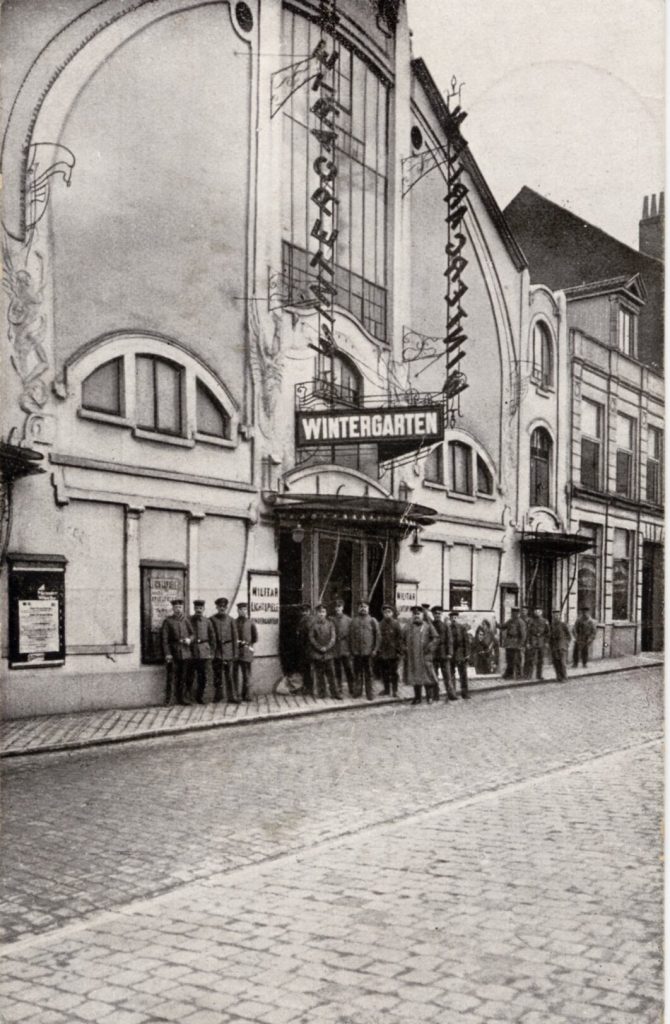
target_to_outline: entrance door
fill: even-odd
[[[643,547],[641,625],[641,647],[643,651],[663,650],[664,592],[663,545],[644,542]]]
[[[545,618],[550,619],[553,606],[554,568],[554,561],[546,558],[526,557],[525,563],[526,597],[526,603],[530,612],[537,608],[541,608]]]
[[[354,601],[354,592],[356,588],[355,553],[357,553],[357,546],[354,541],[343,537],[334,538],[324,534],[318,534],[318,569],[317,598],[313,603],[324,603],[330,611],[338,599],[344,602],[346,615],[351,615]]]
[[[292,531],[283,529],[280,533],[278,561],[280,601],[280,619],[279,636],[280,656],[282,667],[285,672],[293,672],[299,669],[301,662],[301,654],[298,641],[298,629],[303,603],[307,599],[303,597],[303,543],[294,539]]]

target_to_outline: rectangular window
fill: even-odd
[[[463,494],[472,494],[471,449],[466,445],[459,442],[451,442],[449,446],[450,468],[450,478],[449,487],[454,493]]]
[[[465,609],[470,609],[472,605],[472,546],[456,543],[450,550],[449,557],[449,573],[450,577],[449,598],[449,606]]]
[[[595,490],[600,489],[601,483],[601,463],[602,441],[603,406],[585,399],[582,403],[581,412],[581,485]]]
[[[172,614],[171,600],[180,598],[186,600],[186,570],[184,566],[172,563],[147,563],[141,564],[141,654],[143,663],[155,664],[163,661],[163,654],[161,644],[161,627],[166,617]]]
[[[581,521],[578,532],[592,540],[593,547],[579,555],[577,586],[578,608],[587,607],[594,618],[598,618],[600,614],[601,541],[601,528],[597,525]]]
[[[449,604],[450,608],[457,608],[463,610],[470,610],[472,606],[472,587],[471,583],[464,581],[454,581],[450,583],[449,594]]]
[[[633,457],[635,438],[635,419],[619,413],[617,419],[616,481],[615,488],[617,494],[628,497],[632,496],[633,462]]]
[[[663,432],[655,427],[649,427],[648,436],[647,459],[646,500],[658,504],[662,503],[663,483],[662,471],[663,467]]]
[[[444,484],[444,468],[443,445],[439,443],[430,453],[425,460],[424,479],[430,482]]]
[[[631,532],[621,529],[614,529],[613,558],[612,613],[614,620],[630,620],[631,565]]]
[[[635,356],[635,317],[633,313],[628,310],[620,308],[618,312],[618,348],[625,354],[631,356]]]
[[[150,356],[136,356],[136,404],[137,426],[143,429],[169,434],[177,435],[182,433],[182,369],[166,361]]]

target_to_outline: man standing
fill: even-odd
[[[453,642],[452,631],[448,622],[443,619],[443,607],[435,606],[431,609],[433,616],[433,625],[438,636],[438,641],[435,648],[433,662],[436,680],[435,699],[439,699],[439,689],[438,672],[441,672],[445,687],[446,701],[454,701],[458,699],[454,686],[451,671],[451,660],[453,653]]]
[[[528,623],[527,636],[527,648],[531,653],[530,674],[528,678],[532,676],[533,668],[535,669],[536,679],[540,682],[543,678],[543,662],[545,645],[549,643],[550,627],[544,616],[541,608],[536,608],[533,616]]]
[[[395,610],[391,604],[385,604],[382,609],[382,619],[379,625],[379,636],[380,634],[378,653],[383,685],[383,696],[398,697],[398,664],[403,652],[403,630],[401,624],[394,616]]]
[[[364,682],[366,699],[371,702],[374,698],[372,671],[372,660],[376,655],[379,644],[379,626],[376,620],[369,615],[369,604],[365,601],[360,601],[358,607],[358,615],[351,621],[350,634],[350,647],[353,657],[354,666],[355,696],[361,697]]]
[[[434,690],[434,678],[433,661],[435,648],[439,641],[437,632],[433,624],[425,619],[423,607],[417,606],[412,610],[412,618],[404,631],[405,667],[405,682],[414,688],[414,697],[411,703],[416,706],[422,702],[422,687],[425,687],[427,702],[431,703]]]
[[[161,629],[161,642],[166,665],[166,686],[164,704],[169,705],[171,700],[173,680],[175,700],[177,704],[182,705],[188,704],[184,691],[186,680],[186,670],[191,657],[190,649],[193,633],[190,623],[184,614],[184,601],[180,599],[175,599],[171,601],[173,613],[164,620]]]
[[[208,668],[211,664],[216,639],[212,623],[204,616],[205,600],[194,600],[194,613],[189,619],[193,632],[193,638],[191,648],[191,659],[189,669],[189,696],[191,696],[194,680],[196,684],[195,695],[196,703],[203,704],[208,672]]]
[[[351,659],[350,640],[351,618],[345,614],[343,601],[339,598],[335,603],[335,607],[332,620],[336,633],[336,641],[334,649],[334,667],[338,688],[341,694],[343,687],[343,675],[346,678],[349,694],[352,698],[355,692],[354,679]]]
[[[556,610],[552,614],[552,620],[550,628],[549,642],[553,665],[556,673],[557,681],[567,681],[567,656],[571,637],[569,628],[566,623],[562,621],[560,611]]]
[[[526,638],[523,656],[523,676],[528,679],[533,675],[534,659],[534,651],[531,647],[529,641],[528,629],[531,618],[528,606],[522,606],[520,617],[525,626]]]
[[[523,673],[522,659],[524,655],[526,640],[526,625],[520,616],[520,610],[517,605],[511,608],[511,618],[504,623],[502,631],[502,640],[505,651],[506,664],[503,679],[518,679],[522,677]]]
[[[575,640],[573,652],[573,667],[577,669],[580,658],[583,666],[587,667],[591,644],[595,638],[596,634],[596,625],[590,614],[588,606],[582,606],[577,619],[573,628],[573,635]]]
[[[237,652],[237,643],[235,626],[232,618],[228,613],[229,601],[223,597],[216,600],[216,614],[210,619],[215,635],[213,657],[214,703],[222,701],[225,680],[225,697],[227,703],[239,703],[235,675],[233,668]]]
[[[452,609],[449,614],[452,637],[451,669],[454,681],[457,673],[460,681],[461,699],[470,699],[467,673],[468,661],[470,654],[470,638],[466,626],[458,621],[458,610]]]
[[[251,677],[251,671],[254,654],[254,647],[258,639],[258,632],[255,624],[248,616],[248,603],[237,603],[238,616],[235,623],[237,646],[237,654],[235,664],[235,682],[242,701],[249,701],[249,688]],[[239,675],[240,671],[242,676],[241,690],[239,686]]]
[[[313,620],[309,635],[310,658],[312,665],[312,673],[316,688],[316,696],[323,699],[327,696],[326,687],[326,680],[331,698],[342,700],[341,690],[336,684],[333,669],[333,652],[336,642],[336,632],[334,624],[327,616],[327,610],[324,604],[319,604],[316,609],[316,619]]]

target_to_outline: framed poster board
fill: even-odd
[[[8,556],[9,570],[8,590],[9,602],[9,668],[44,667],[63,665],[65,661],[65,581],[66,559],[58,555],[26,555],[12,554]]]
[[[163,656],[160,639],[160,631],[164,619],[172,613],[172,599],[182,598],[186,603],[186,567],[179,563],[142,562],[140,566],[141,580],[141,649],[142,663],[155,664],[163,662]],[[185,613],[189,609],[186,604]]]
[[[275,571],[266,571],[248,570],[248,594],[249,616],[256,624],[258,631],[258,641],[255,648],[256,657],[276,656],[279,652],[279,632],[280,592],[279,573]]]
[[[397,580],[395,590],[395,603],[397,614],[399,618],[410,619],[412,610],[418,603],[418,581],[405,581]]]

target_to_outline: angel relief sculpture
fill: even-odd
[[[253,376],[259,387],[262,412],[266,421],[272,420],[281,387],[284,363],[282,349],[281,331],[282,319],[280,314],[271,312],[273,327],[270,333],[262,322],[257,300],[252,300],[249,305],[250,349],[250,359]]]
[[[32,268],[16,266],[16,258],[12,255],[7,238],[3,243],[3,283],[8,295],[7,319],[8,323],[8,336],[11,347],[11,361],[23,385],[19,406],[26,412],[34,412],[46,404],[48,393],[47,386],[41,378],[50,365],[45,348],[46,318],[42,311],[44,291],[44,267],[42,254],[30,249],[25,252],[25,259],[31,261]]]

